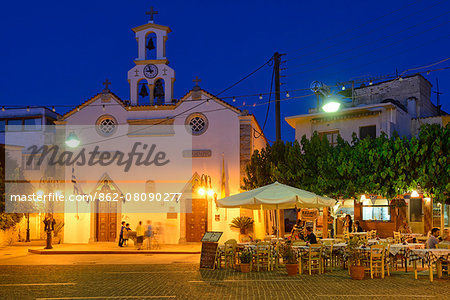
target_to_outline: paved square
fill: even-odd
[[[426,271],[415,281],[412,273],[397,272],[385,279],[368,279],[360,281],[351,280],[346,271],[340,270],[322,275],[298,275],[294,277],[288,277],[284,268],[271,272],[252,272],[246,274],[232,270],[198,270],[198,264],[187,264],[180,262],[163,265],[97,265],[93,262],[84,262],[83,264],[48,266],[50,265],[20,266],[0,266],[0,299],[176,299],[361,299],[450,299],[450,278],[445,276],[432,283],[428,280]]]

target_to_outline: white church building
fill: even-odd
[[[171,28],[150,22],[147,24],[133,28],[137,40],[138,56],[134,61],[134,67],[128,71],[128,81],[130,85],[130,100],[123,100],[109,90],[107,81],[103,91],[77,106],[62,116],[56,123],[71,128],[93,126],[96,130],[77,133],[82,145],[87,140],[92,141],[96,138],[109,139],[120,133],[120,126],[133,126],[164,125],[168,127],[189,126],[190,148],[178,147],[171,149],[181,154],[191,167],[190,177],[187,183],[192,184],[192,192],[186,195],[192,203],[192,212],[186,213],[180,212],[177,207],[169,207],[163,212],[139,212],[127,209],[128,203],[121,201],[116,202],[92,201],[78,203],[75,211],[68,207],[64,214],[64,243],[113,242],[118,240],[121,221],[129,222],[133,231],[139,221],[151,220],[154,228],[159,228],[159,243],[172,244],[187,242],[198,242],[205,231],[223,231],[222,241],[232,238],[239,239],[239,229],[230,229],[230,223],[234,217],[242,215],[252,216],[255,221],[254,232],[255,237],[263,238],[269,228],[265,220],[265,214],[246,210],[216,208],[214,198],[239,193],[245,171],[245,167],[255,149],[260,149],[266,145],[265,137],[254,132],[262,132],[254,116],[231,105],[200,88],[198,83],[180,99],[173,99],[175,72],[169,65],[166,56],[166,42]],[[121,195],[138,192],[153,192],[158,185],[159,175],[152,171],[137,174],[132,172],[125,178],[118,178],[99,168],[87,167],[75,167],[74,173],[83,192],[92,194],[96,191],[113,191]],[[206,184],[202,179],[208,178],[208,185],[215,193],[205,195],[200,188]],[[73,189],[69,183],[65,190],[66,195],[72,193]],[[124,139],[133,144],[133,137],[128,134]],[[70,170],[66,174],[66,179],[71,177]],[[92,180],[82,180],[88,175]],[[94,147],[96,143],[91,143],[89,147]]]

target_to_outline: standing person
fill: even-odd
[[[128,246],[128,232],[131,231],[130,224],[128,223],[124,226],[126,226],[123,231],[123,244],[127,246]]]
[[[123,232],[126,227],[125,228],[125,223],[127,222],[123,221],[121,223],[121,228],[119,236],[119,247],[123,247],[124,240],[123,237]]]
[[[151,249],[151,238],[153,233],[153,229],[151,223],[151,221],[149,220],[147,220],[147,227],[145,233],[148,243],[147,245],[147,249]]]
[[[142,227],[142,221],[139,221],[138,226],[136,228],[136,235],[138,250],[141,250],[142,248],[143,240],[145,233],[145,229],[143,225]]]
[[[344,224],[344,233],[348,233],[352,232],[352,225],[353,223],[350,215],[348,213],[345,217]]]

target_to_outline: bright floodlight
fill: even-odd
[[[202,187],[200,188],[199,188],[197,192],[198,192],[198,194],[203,196],[203,194],[204,196],[206,192],[204,188]]]
[[[326,103],[326,104],[322,106],[323,110],[328,113],[335,112],[339,110],[341,104],[338,102],[334,100],[330,100],[330,101]]]
[[[79,143],[80,145],[80,140],[78,138],[74,132],[70,133],[65,142],[65,143],[68,147],[73,148],[78,147]]]
[[[207,194],[208,196],[212,197],[214,194],[214,190],[210,189],[208,189]]]

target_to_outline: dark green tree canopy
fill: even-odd
[[[408,139],[399,136],[396,132],[390,138],[384,133],[375,138],[367,137],[360,141],[354,133],[350,143],[338,137],[337,145],[333,146],[329,144],[328,140],[315,133],[308,140],[304,135],[300,142],[286,142],[278,141],[259,151],[255,151],[247,167],[243,189],[248,190],[263,186],[276,181],[320,194],[336,198],[352,198],[365,193],[382,195],[389,199],[394,199],[399,195],[421,187],[424,192],[432,195],[434,199],[442,203],[449,197],[450,184],[449,179],[450,170],[449,157],[450,129],[449,125],[444,127],[434,124],[421,126],[418,138]]]

